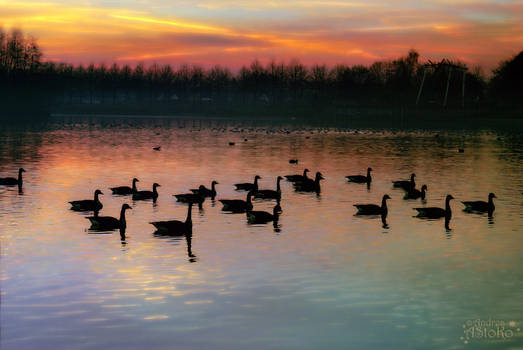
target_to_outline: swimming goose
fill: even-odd
[[[18,174],[18,178],[8,177],[4,178],[0,178],[0,185],[13,186],[18,185],[20,188],[23,184],[22,173],[26,171],[23,168],[19,168]]]
[[[388,210],[386,203],[386,201],[391,198],[386,193],[382,198],[382,202],[381,206],[374,204],[357,204],[353,205],[357,208],[357,211],[356,215],[382,215],[382,217],[386,217]]]
[[[258,179],[260,179],[262,178],[258,175],[256,175],[254,179],[254,183],[244,183],[234,184],[234,185],[236,188],[236,190],[240,190],[253,191],[251,190],[257,191],[258,189]]]
[[[393,187],[400,188],[402,188],[407,191],[412,188],[415,188],[415,183],[414,179],[416,175],[413,173],[412,172],[410,179],[410,181],[402,180],[397,181],[393,181]]]
[[[253,207],[251,200],[251,196],[255,193],[251,191],[247,193],[247,196],[245,201],[237,199],[233,200],[219,200],[223,205],[222,211],[230,211],[234,213],[243,213],[248,210],[251,210]]]
[[[280,181],[284,178],[278,175],[276,185],[276,190],[259,190],[255,192],[254,196],[255,198],[272,199],[281,199],[281,194]]]
[[[247,210],[246,212],[247,220],[249,224],[264,224],[272,221],[276,223],[279,219],[279,217],[281,210],[278,205],[273,208],[273,213],[271,214],[267,212],[263,211],[257,211]]]
[[[135,200],[142,200],[153,199],[155,202],[158,197],[157,187],[161,187],[159,184],[155,183],[153,185],[153,190],[151,191],[138,191],[134,193],[133,192],[132,199]]]
[[[406,191],[404,198],[405,199],[416,199],[421,198],[421,200],[425,200],[427,188],[427,185],[424,185],[421,187],[421,191],[417,189],[413,188],[410,189]]]
[[[186,235],[192,233],[192,220],[191,216],[192,210],[192,204],[194,203],[188,202],[188,209],[187,216],[185,221],[173,220],[167,221],[149,222],[158,230],[154,233],[158,234],[171,235]]]
[[[298,191],[311,192],[320,192],[321,187],[320,186],[320,181],[324,179],[323,175],[319,172],[317,172],[314,180],[308,178],[302,181],[296,182],[292,185],[294,185],[296,190]]]
[[[309,173],[309,169],[304,169],[303,174],[304,175],[285,175],[285,179],[286,177],[287,181],[294,182],[303,181],[307,179],[308,179],[307,174],[308,171]]]
[[[464,211],[469,212],[487,212],[491,215],[495,209],[494,203],[493,202],[493,198],[497,198],[494,193],[490,193],[488,196],[488,202],[482,201],[465,201],[461,202],[465,205],[465,207]]]
[[[204,185],[200,185],[198,189],[191,189],[190,191],[194,193],[195,194],[205,197],[209,197],[213,198],[215,197],[217,193],[215,187],[216,184],[220,184],[216,181],[212,181],[211,185],[211,189],[206,188]]]
[[[186,193],[184,194],[177,194],[173,195],[177,200],[178,202],[185,203],[194,203],[198,204],[201,209],[203,202],[204,202],[206,197],[202,196],[198,194],[190,193]]]
[[[107,216],[100,216],[86,217],[90,220],[91,224],[90,230],[94,230],[106,231],[118,229],[125,231],[126,226],[125,211],[128,209],[133,209],[127,204],[123,204],[121,208],[120,219],[117,219],[113,217]]]
[[[126,186],[122,186],[110,188],[112,192],[112,194],[119,195],[129,195],[137,192],[136,182],[140,182],[139,181],[137,178],[133,178],[132,183],[132,187]]]
[[[450,200],[455,198],[450,194],[446,196],[445,205],[445,209],[437,207],[413,208],[418,211],[417,217],[435,219],[444,217],[450,220],[451,214],[452,216],[450,205]]]
[[[367,174],[366,176],[362,175],[350,175],[346,176],[349,182],[360,183],[369,183],[372,181],[371,174],[372,168],[369,167],[367,170]]]
[[[104,195],[101,191],[97,189],[94,193],[94,199],[92,200],[86,200],[70,201],[71,207],[72,205],[71,210],[78,211],[99,211],[103,206],[99,199],[99,195]]]

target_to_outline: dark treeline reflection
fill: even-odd
[[[333,67],[322,65],[306,66],[295,60],[285,63],[273,61],[265,65],[256,60],[233,74],[228,68],[217,66],[207,69],[197,66],[146,65],[91,64],[87,66],[44,61],[38,43],[17,30],[6,33],[0,30],[0,98],[4,107],[2,112],[13,113],[30,106],[47,107],[48,111],[55,112],[67,105],[108,112],[125,111],[124,106],[139,106],[140,110],[130,109],[133,113],[155,111],[155,107],[167,112],[187,112],[203,110],[213,110],[230,111],[245,108],[260,111],[271,111],[275,105],[280,110],[300,111],[314,107],[336,112],[341,108],[390,108],[402,109],[415,106],[417,94],[425,73],[423,92],[419,101],[419,106],[441,108],[448,83],[448,107],[475,109],[504,106],[509,110],[522,105],[517,97],[522,91],[522,70],[523,52],[511,60],[503,62],[494,70],[492,79],[488,82],[480,67],[469,69],[465,76],[465,97],[463,101],[462,73],[449,74],[448,69],[427,69],[418,52],[412,50],[405,56],[393,60],[376,62],[369,66],[339,64]],[[464,66],[461,62],[454,61],[453,65]]]

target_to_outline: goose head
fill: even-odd
[[[255,180],[257,180],[261,179],[261,176],[257,175],[255,176]]]
[[[321,173],[322,172],[317,172],[316,175],[316,179],[319,180],[323,180],[325,179]]]
[[[19,173],[26,172],[25,169],[21,168],[19,168]]]
[[[391,199],[391,197],[387,194],[385,194],[382,199],[384,201],[389,200],[387,199]]]
[[[427,185],[423,185],[421,188],[421,191],[427,191],[428,187],[427,189]]]
[[[278,176],[277,179],[277,181],[283,180],[283,177],[282,176]]]
[[[94,196],[99,195],[103,195],[102,191],[98,189],[96,190],[95,190],[94,194],[96,195]]]
[[[135,178],[134,177],[132,181],[135,182],[139,182],[139,179]]]
[[[416,176],[415,172],[414,174],[413,172],[411,175],[411,181],[413,181]]]
[[[451,195],[449,193],[446,197],[446,201],[450,201],[451,200],[455,198]]]
[[[153,189],[158,188],[156,187],[161,187],[161,185],[157,183],[154,183],[153,185]]]
[[[211,185],[214,185],[219,184],[217,181],[212,181]]]
[[[489,193],[489,196],[488,197],[490,201],[492,198],[497,198],[495,194],[493,193]]]
[[[369,167],[367,170],[367,172],[371,173],[369,172],[373,171],[373,169]]]
[[[132,209],[132,207],[127,204],[123,204],[122,206],[122,210]]]

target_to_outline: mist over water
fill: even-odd
[[[0,176],[15,176],[19,167],[25,168],[23,194],[15,187],[0,187],[1,291],[1,349],[247,349],[317,349],[321,348],[396,349],[486,349],[521,345],[521,336],[504,339],[472,339],[465,345],[463,326],[468,320],[493,319],[521,322],[523,254],[521,250],[523,169],[521,129],[463,128],[398,129],[344,125],[330,127],[269,121],[249,122],[218,120],[95,118],[56,118],[40,127],[10,126],[0,128]],[[277,175],[301,174],[304,168],[324,174],[320,194],[296,192],[290,182],[282,181],[282,213],[276,230],[272,225],[248,225],[245,215],[222,212],[219,199],[245,199],[246,192],[235,191],[233,184],[252,181],[255,175],[261,175],[260,188],[275,189]],[[209,187],[212,180],[218,180],[216,200],[206,199],[201,210],[193,207],[193,239],[156,237],[150,221],[184,219],[188,208],[171,196],[202,185]],[[118,217],[121,205],[128,202],[126,238],[122,240],[119,233],[99,234],[89,231],[88,214],[70,211],[68,201],[92,198],[95,188],[103,191],[101,215]],[[451,230],[445,230],[444,221],[414,219],[416,206],[443,206],[446,194],[453,194]],[[112,195],[108,187],[130,185],[133,177],[139,178],[138,189],[150,190],[154,181],[161,185],[156,203]],[[354,203],[380,203],[383,195],[389,193],[387,229],[378,218],[355,217]],[[415,172],[417,188],[427,183],[427,202],[403,199],[404,191],[392,188],[392,180],[406,179]],[[463,213],[462,200],[487,200],[488,192],[496,193],[494,216]],[[371,185],[347,183],[345,175],[364,174],[368,166],[373,168]],[[254,201],[255,210],[272,211],[275,201]],[[298,164],[289,164],[289,159],[299,159]]]

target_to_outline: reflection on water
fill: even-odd
[[[521,337],[496,343],[474,338],[474,344],[464,345],[462,326],[466,320],[491,318],[521,322],[522,289],[520,236],[522,225],[521,174],[523,170],[521,134],[486,131],[406,131],[375,129],[331,129],[258,122],[99,119],[70,120],[39,127],[7,127],[0,130],[0,176],[13,176],[22,165],[26,170],[22,196],[16,187],[0,187],[1,283],[1,349],[62,349],[75,344],[76,349],[120,348],[125,349],[266,348],[317,349],[327,344],[332,348],[410,348],[449,349],[515,346]],[[220,199],[245,199],[246,192],[235,190],[233,184],[252,180],[259,173],[260,188],[273,189],[277,175],[301,174],[304,168],[323,174],[320,193],[295,190],[289,181],[281,181],[282,212],[276,223],[248,225],[246,215],[221,211]],[[193,233],[175,237],[155,235],[151,221],[185,220],[188,205],[176,202],[173,194],[184,193],[216,180],[216,199],[207,199],[200,210],[193,209]],[[124,203],[131,205],[126,229],[91,235],[87,213],[69,211],[69,201],[91,197],[96,188],[103,190],[101,215],[116,215]],[[138,177],[138,190],[151,190],[153,183],[161,184],[158,200],[132,200],[131,196],[113,196],[108,188],[128,184]],[[441,206],[448,192],[454,196],[451,220],[416,220],[414,207]],[[403,200],[404,190],[392,188],[392,180],[408,178],[414,171],[418,184],[428,184],[427,200]],[[355,218],[353,203],[379,203],[384,192],[390,194],[387,217]],[[493,215],[463,213],[462,200],[485,200],[489,192],[496,192],[496,210]],[[371,186],[349,183],[344,176],[360,173],[371,166],[373,170]],[[254,208],[272,213],[276,200],[253,199]]]

